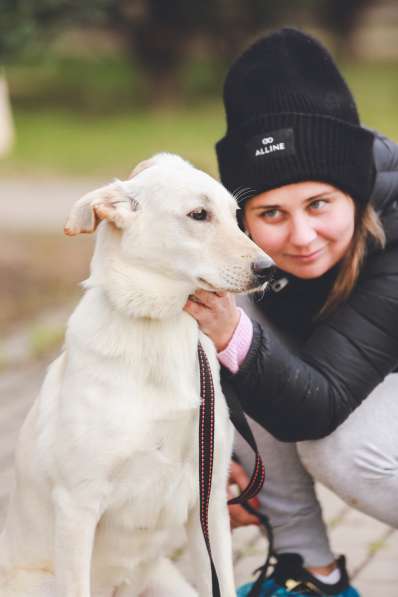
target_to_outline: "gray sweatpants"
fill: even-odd
[[[333,559],[320,506],[314,490],[314,480],[319,481],[343,499],[349,505],[398,529],[398,374],[392,374],[386,378],[338,429],[324,439],[289,444],[278,441],[254,421],[250,421],[266,470],[266,483],[259,496],[261,508],[269,517],[274,530],[276,552],[293,552],[301,554],[307,566],[320,566],[330,563]],[[253,464],[252,451],[238,434],[235,441],[235,451],[244,467],[250,472]]]

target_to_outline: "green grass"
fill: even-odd
[[[11,155],[0,163],[0,174],[26,175],[37,174],[77,176],[82,175],[87,176],[92,175],[125,177],[131,168],[139,161],[159,151],[177,152],[190,160],[198,166],[214,173],[216,168],[213,143],[222,136],[223,128],[221,106],[205,106],[191,109],[165,110],[160,112],[140,111],[128,113],[99,116],[92,116],[71,112],[51,110],[33,112],[19,110],[15,112],[17,143]]]
[[[368,65],[358,64],[347,65],[341,69],[352,90],[357,102],[362,122],[367,126],[377,130],[390,137],[398,142],[398,113],[397,109],[398,99],[398,63],[373,63]]]
[[[180,106],[155,110],[144,107],[131,90],[143,87],[136,73],[130,73],[125,64],[114,62],[102,62],[90,71],[85,64],[79,66],[72,61],[61,68],[50,63],[44,70],[28,71],[22,67],[10,69],[10,77],[17,133],[17,143],[11,155],[0,162],[0,175],[43,175],[125,177],[132,165],[156,152],[167,151],[179,153],[210,173],[216,174],[214,143],[223,135],[225,128],[221,97],[216,96],[209,100],[211,76],[201,73],[201,77],[206,80],[206,98],[202,96],[198,85],[198,96],[192,99],[193,81],[189,83],[191,91],[186,88]],[[356,64],[343,66],[343,71],[355,95],[363,123],[398,141],[398,64]]]

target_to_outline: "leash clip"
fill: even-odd
[[[275,292],[279,292],[285,288],[288,284],[288,282],[289,282],[287,278],[284,277],[277,280],[276,280],[270,284],[273,291]]]

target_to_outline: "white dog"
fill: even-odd
[[[198,475],[198,417],[200,404],[197,347],[199,338],[211,364],[216,396],[215,455],[209,517],[210,539],[222,597],[235,597],[226,495],[227,477],[232,445],[232,431],[219,383],[217,357],[211,341],[199,331],[195,320],[182,310],[188,297],[196,288],[234,292],[248,291],[260,284],[252,269],[271,266],[271,261],[236,225],[236,202],[223,186],[175,155],[160,154],[138,166],[129,181],[115,182],[86,195],[74,205],[64,231],[71,235],[98,230],[90,277],[84,284],[86,292],[69,320],[64,351],[50,366],[41,391],[22,428],[16,451],[16,487],[11,498],[5,528],[0,538],[0,597],[62,597],[211,596],[210,566],[200,526]],[[196,573],[196,592],[167,558],[176,530],[185,524]]]

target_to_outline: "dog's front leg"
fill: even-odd
[[[217,495],[217,487],[213,487],[209,507],[209,533],[212,555],[219,582],[221,597],[235,597],[236,593],[234,583],[232,553],[231,533],[225,491],[222,492],[223,496]],[[191,512],[187,529],[188,539],[188,548],[190,553],[196,587],[200,597],[207,597],[212,596],[211,566],[200,523],[199,506]]]
[[[199,503],[190,513],[187,526],[187,548],[189,555],[193,574],[192,575],[199,597],[208,597],[212,595],[211,571],[209,557],[207,551],[200,523]]]
[[[209,508],[209,532],[213,559],[217,573],[220,587],[221,597],[235,597],[236,593],[235,588],[233,568],[232,543],[229,514],[227,504],[227,498],[225,488],[214,486],[211,493]]]
[[[99,517],[98,502],[81,498],[64,489],[59,489],[54,492],[55,510],[55,563],[56,597],[91,597],[90,583],[92,554],[96,527]]]

